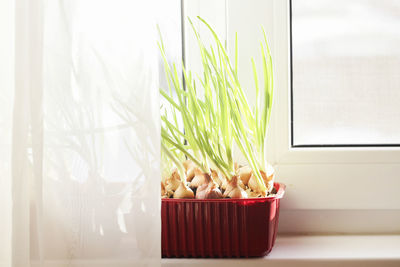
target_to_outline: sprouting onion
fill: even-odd
[[[160,90],[161,95],[167,100],[174,109],[174,114],[178,113],[182,119],[184,132],[179,129],[176,124],[171,123],[166,114],[162,115],[162,137],[163,141],[173,146],[183,153],[206,173],[210,173],[210,167],[215,168],[222,172],[227,179],[235,174],[233,158],[233,142],[229,104],[227,100],[226,91],[221,80],[217,79],[209,66],[207,61],[203,59],[204,74],[204,78],[197,77],[204,92],[202,99],[199,94],[195,79],[190,71],[188,72],[183,68],[184,79],[186,86],[186,92],[183,88],[182,83],[179,78],[175,63],[172,67],[168,64],[165,53],[162,41],[159,45],[164,62],[169,89],[167,93],[165,90]],[[206,50],[198,38],[202,51]],[[172,86],[176,94],[176,100],[174,100]],[[194,29],[196,36],[199,34]]]
[[[210,25],[199,16],[198,19],[204,23],[211,32],[219,49],[222,53],[219,55],[223,57],[224,69],[220,71],[225,71],[231,91],[228,92],[231,107],[234,135],[237,144],[241,151],[245,156],[255,175],[262,191],[266,190],[260,171],[266,172],[267,165],[265,154],[265,145],[272,107],[273,99],[273,72],[271,55],[265,31],[262,28],[264,39],[260,44],[261,48],[263,69],[264,86],[262,91],[260,90],[258,77],[254,59],[251,59],[255,83],[256,93],[256,99],[255,112],[252,111],[240,84],[238,74],[238,48],[237,33],[235,40],[235,63],[233,68],[227,53],[217,35]]]
[[[164,64],[168,90],[160,89],[160,93],[168,103],[169,111],[161,115],[162,152],[172,160],[177,167],[181,177],[183,177],[183,166],[179,155],[183,155],[199,167],[201,171],[210,176],[213,170],[217,170],[224,175],[227,180],[232,180],[237,188],[237,172],[233,158],[233,144],[236,142],[252,170],[260,191],[266,192],[266,187],[260,171],[266,171],[265,150],[265,145],[272,104],[273,77],[271,56],[264,30],[264,40],[261,44],[264,82],[263,90],[260,90],[258,77],[254,60],[252,60],[256,91],[256,106],[254,112],[250,107],[239,81],[238,72],[238,53],[237,34],[235,41],[235,58],[233,67],[224,46],[211,26],[201,18],[197,18],[208,28],[214,37],[215,45],[208,48],[204,44],[198,32],[189,18],[200,52],[203,71],[202,75],[196,75],[182,67],[183,81],[181,79],[175,64],[170,65],[166,58],[164,45],[161,38],[159,45]],[[182,124],[184,132],[178,122]]]

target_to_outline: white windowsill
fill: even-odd
[[[400,235],[371,236],[359,235],[358,236],[350,235],[338,236],[279,236],[276,241],[275,245],[271,252],[268,256],[262,258],[246,259],[162,259],[162,267],[183,266],[216,266],[220,267],[229,266],[244,266],[248,267],[252,266],[321,266],[322,263],[326,266],[400,266]]]

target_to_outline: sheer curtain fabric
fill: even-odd
[[[159,186],[160,145],[158,79],[158,59],[156,22],[161,17],[154,9],[162,1],[112,0],[74,0],[13,0],[0,3],[0,160],[0,266],[160,266],[160,209]]]

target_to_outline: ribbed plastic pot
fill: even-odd
[[[187,199],[162,199],[162,257],[198,257],[202,258],[245,257],[259,257],[267,255],[271,250],[275,242],[278,225],[280,201],[285,191],[285,184],[275,183],[274,186],[277,191],[275,196],[262,198],[205,200]]]

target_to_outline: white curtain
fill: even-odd
[[[157,16],[156,11],[161,0],[15,0],[0,2],[0,227],[0,266],[26,267],[35,266],[160,266],[160,200],[159,195],[160,167],[160,146],[158,83]]]

